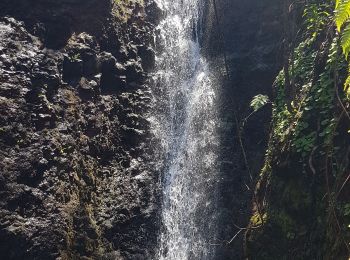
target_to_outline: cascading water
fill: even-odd
[[[207,62],[200,54],[199,32],[201,15],[204,3],[199,0],[159,0],[158,4],[163,9],[165,16],[158,28],[156,70],[154,78],[154,97],[156,110],[150,119],[152,123],[155,136],[160,140],[162,147],[159,151],[163,158],[163,201],[161,218],[163,227],[160,235],[157,259],[166,260],[213,259],[214,252],[211,242],[215,240],[216,221],[215,216],[216,185],[218,178],[216,163],[218,140],[216,131],[218,122],[215,103],[216,91],[210,75]]]

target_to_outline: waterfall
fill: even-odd
[[[216,131],[218,123],[216,104],[216,92],[215,85],[206,61],[200,51],[200,25],[201,15],[204,3],[199,0],[157,0],[158,4],[163,10],[165,15],[157,29],[156,46],[157,46],[156,71],[154,76],[153,93],[155,105],[155,111],[150,119],[154,134],[159,140],[161,144],[159,151],[163,159],[162,187],[163,191],[161,220],[162,228],[159,237],[159,248],[156,258],[160,260],[183,260],[196,259],[200,260],[213,259],[214,248],[211,244],[215,239],[216,231],[215,209],[216,203],[216,188],[219,176],[217,172],[216,163],[218,140]]]

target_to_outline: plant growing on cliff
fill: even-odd
[[[335,15],[335,21],[337,28],[337,29],[340,33],[344,26],[344,33],[342,39],[342,44],[343,50],[346,56],[348,55],[350,48],[350,27],[348,23],[350,16],[350,0],[336,0]]]
[[[350,0],[338,0],[335,14],[338,33],[334,33],[334,21],[330,1],[312,0],[304,8],[304,22],[297,35],[293,49],[287,50],[288,58],[288,68],[280,72],[274,84],[275,92],[273,103],[272,131],[265,163],[256,188],[257,200],[261,202],[261,212],[268,215],[264,228],[252,230],[252,239],[262,240],[266,237],[278,236],[278,242],[287,246],[281,251],[280,247],[269,249],[252,248],[258,252],[267,252],[268,257],[260,259],[276,259],[276,255],[288,255],[292,259],[343,259],[350,254],[350,232],[349,227],[350,211],[348,191],[350,178],[349,171],[349,140],[346,132],[348,128],[348,113],[349,105],[344,98],[344,93],[338,93],[339,84],[345,80],[346,63],[344,58],[350,54]],[[294,247],[299,241],[315,241],[316,236],[323,240],[317,247],[309,247],[297,257],[294,252],[287,252],[290,246]],[[309,220],[316,228],[305,225],[305,219]],[[253,214],[251,221],[252,227],[257,220]],[[288,85],[292,91],[290,93],[285,91]],[[346,87],[350,86],[350,74]],[[303,249],[305,242],[300,244]],[[350,93],[350,87],[345,90]],[[286,70],[289,75],[285,77]],[[309,215],[308,211],[315,213]]]
[[[330,14],[328,11],[329,7],[328,3],[323,4],[315,3],[310,3],[305,7],[303,15],[306,28],[306,32],[312,36],[312,38],[315,38],[323,28],[326,23],[328,22],[328,18]]]
[[[259,94],[259,95],[254,96],[250,104],[250,106],[254,111],[255,112],[262,108],[264,106],[268,103],[270,102],[268,96]]]
[[[336,0],[335,13],[335,21],[337,29],[338,32],[341,33],[341,44],[343,51],[344,54],[347,60],[350,52],[350,0]],[[348,76],[346,80],[344,85],[344,89],[348,97],[350,96],[350,66],[349,64],[349,69]]]

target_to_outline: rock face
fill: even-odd
[[[25,1],[1,1],[0,6],[0,161],[1,168],[0,183],[0,254],[2,259],[149,259],[156,241],[157,189],[158,174],[152,167],[150,150],[152,139],[148,130],[147,112],[150,107],[150,94],[147,83],[147,71],[151,71],[154,61],[154,56],[151,43],[153,27],[147,20],[146,12],[152,12],[147,7],[133,2],[124,7],[133,14],[125,22],[114,15],[113,2],[106,0]]]
[[[147,118],[152,105],[147,77],[154,67],[155,59],[152,44],[154,26],[162,16],[153,1],[134,1],[88,0],[1,0],[0,7],[0,163],[2,171],[0,175],[0,257],[8,259],[151,259],[157,241],[158,225],[158,170],[153,162],[152,139]],[[268,107],[248,119],[241,135],[251,170],[247,170],[239,139],[237,121],[241,122],[251,113],[248,104],[255,94],[269,94],[273,80],[279,68],[278,55],[281,30],[279,20],[279,1],[248,0],[244,2],[236,0],[216,0],[219,21],[216,20],[213,1],[208,1],[203,29],[207,37],[202,39],[203,50],[219,78],[224,82],[220,100],[221,122],[220,126],[221,146],[219,168],[221,174],[219,203],[220,217],[219,242],[216,259],[242,259],[242,234],[228,243],[238,231],[237,226],[245,227],[249,221],[252,184],[249,174],[256,175],[262,164],[266,145],[268,123],[271,112]],[[226,55],[227,73],[223,59]]]
[[[214,1],[209,1],[207,6],[203,40],[204,51],[217,75],[224,82],[219,102],[220,106],[221,122],[220,126],[221,146],[219,168],[222,173],[219,202],[219,206],[221,216],[217,247],[217,259],[243,259],[242,252],[242,245],[244,230],[238,229],[247,227],[250,218],[252,194],[255,185],[254,181],[259,173],[263,162],[269,134],[269,124],[271,116],[271,106],[267,106],[256,113],[250,115],[252,111],[249,105],[253,97],[258,94],[263,94],[271,96],[271,87],[276,75],[280,69],[281,63],[279,56],[282,32],[281,19],[281,1],[270,1],[250,0],[246,1],[228,0],[216,0],[217,17],[215,13]],[[240,143],[239,136],[241,136],[242,144]],[[237,234],[236,239],[231,240]],[[243,145],[245,157],[242,150]]]

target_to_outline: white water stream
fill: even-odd
[[[216,131],[218,123],[216,104],[216,89],[210,74],[207,62],[201,55],[198,36],[200,35],[199,28],[203,4],[202,0],[158,0],[159,6],[163,9],[165,16],[158,27],[157,46],[156,71],[154,78],[154,99],[156,110],[150,119],[155,136],[161,141],[159,152],[164,159],[163,163],[164,171],[162,177],[163,196],[162,209],[162,228],[159,238],[159,247],[156,259],[163,260],[200,260],[213,259],[214,247],[210,244],[215,241],[216,231],[215,209],[216,199],[216,185],[218,177],[216,166],[218,140]]]

